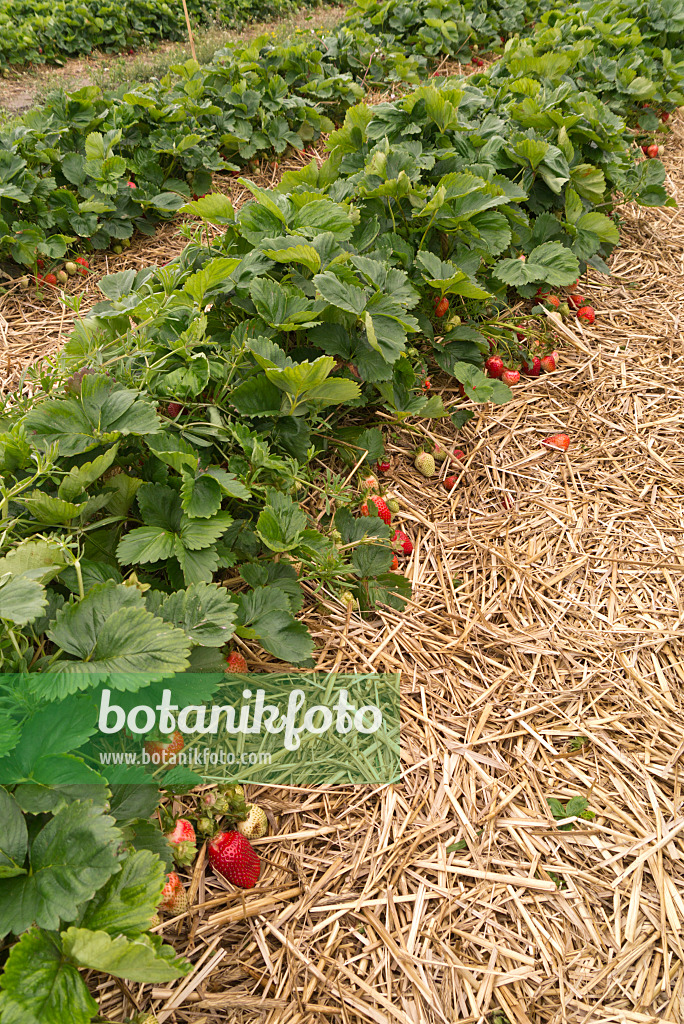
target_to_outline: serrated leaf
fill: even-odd
[[[97,890],[118,870],[118,851],[121,835],[111,818],[89,802],[75,802],[61,809],[35,836],[29,852],[31,875],[5,879],[0,887],[0,935],[19,934],[35,923],[42,928],[56,930],[61,922],[75,920],[81,903],[92,898]]]
[[[290,610],[289,602],[285,593],[269,587],[260,587],[239,597],[239,612],[241,626],[249,628],[252,636],[259,640],[264,648],[276,657],[286,662],[298,663],[309,659],[313,650],[313,641],[306,627],[295,619]]]
[[[181,473],[187,469],[194,471],[198,464],[198,456],[196,451],[184,438],[177,434],[173,434],[168,431],[164,431],[147,440],[147,445],[161,461],[170,466],[177,472]]]
[[[228,283],[232,274],[240,264],[241,260],[237,258],[217,258],[210,261],[198,271],[185,281],[183,288],[200,306],[204,303],[206,293],[215,288],[229,287]]]
[[[65,557],[61,545],[53,541],[47,540],[24,540],[0,559],[0,579],[8,573],[14,576],[23,576],[37,581],[44,584],[48,582],[61,572],[65,564]]]
[[[58,496],[68,502],[72,501],[101,476],[113,463],[118,451],[118,445],[114,445],[101,455],[91,462],[87,462],[78,467],[73,467],[67,476],[62,479],[58,491]]]
[[[12,796],[4,789],[0,788],[0,820],[2,824],[2,829],[0,833],[0,877],[23,873],[28,846],[28,832],[26,822],[20,808]]]
[[[129,434],[146,435],[155,433],[161,428],[155,407],[138,392],[126,389],[102,373],[82,377],[80,398],[57,399],[41,402],[28,413],[25,422],[35,444],[43,450],[57,441],[61,455],[74,456],[101,445],[115,442],[120,436]]]
[[[221,488],[217,481],[210,476],[200,475],[196,477],[185,474],[181,488],[181,501],[184,512],[191,518],[210,518],[221,508],[222,494]]]
[[[306,267],[312,274],[316,274],[320,270],[321,260],[318,252],[311,245],[299,244],[301,245],[289,246],[282,248],[264,248],[263,251],[265,255],[277,262],[284,263],[299,263]]]
[[[525,262],[515,258],[502,259],[493,269],[494,276],[510,285],[545,282],[553,286],[562,286],[572,284],[579,276],[579,264],[575,255],[558,241],[546,242],[532,250]]]
[[[35,490],[31,495],[27,496],[22,495],[19,500],[23,503],[38,522],[45,525],[63,525],[68,523],[83,510],[85,504],[78,504]]]
[[[104,931],[93,931],[83,928],[71,927],[61,935],[65,953],[77,966],[98,970],[120,978],[143,983],[170,981],[183,976],[189,972],[191,965],[177,956],[173,947],[164,944],[158,936],[147,935],[130,938],[121,935],[113,938]]]
[[[31,694],[44,703],[23,722],[19,741],[8,756],[0,760],[0,777],[4,781],[30,780],[36,765],[44,758],[62,754],[79,749],[96,731],[97,725],[92,704],[82,697],[70,697],[57,704],[44,704],[49,683],[49,673],[36,673],[29,676]]]
[[[121,868],[87,905],[80,921],[81,927],[96,931],[103,931],[112,936],[121,935],[132,937],[147,930],[158,905],[165,880],[164,868],[159,858],[149,851],[138,851],[129,854],[122,863]]]
[[[21,625],[31,622],[39,616],[47,603],[47,596],[44,588],[39,582],[23,577],[6,575],[0,578],[0,620]]]
[[[172,556],[175,550],[175,535],[156,526],[134,528],[123,537],[117,548],[117,558],[123,565],[138,563],[143,564],[163,560]]]
[[[330,271],[314,276],[313,282],[325,301],[336,307],[359,316],[365,310],[367,295],[364,290],[356,286],[342,281]]]
[[[196,645],[212,647],[221,647],[230,640],[237,615],[237,605],[224,588],[214,584],[196,583],[165,598],[161,604],[157,612],[164,620],[184,631]]]
[[[619,241],[619,233],[618,229],[613,221],[605,215],[598,212],[588,212],[579,217],[576,223],[578,229],[592,232],[603,242],[613,245],[617,245]]]
[[[235,217],[234,208],[230,199],[222,193],[211,193],[191,202],[186,203],[178,212],[196,216],[215,225],[224,225],[233,222]]]
[[[147,673],[150,681],[186,669],[190,643],[184,633],[146,611],[142,605],[142,597],[137,589],[108,581],[93,587],[81,601],[64,607],[57,615],[47,634],[56,645],[79,660],[72,662],[61,661],[58,668],[61,673],[74,673],[74,687],[81,690],[88,685],[87,673]]]
[[[266,506],[261,513],[257,522],[256,533],[270,550],[280,552],[294,550],[297,546],[307,523],[306,515],[302,511],[299,505],[287,496],[272,490],[268,492]]]
[[[65,1024],[88,1024],[99,1009],[76,968],[65,960],[58,937],[33,928],[11,949],[0,984],[3,990],[0,994],[0,1019],[9,1024]]]

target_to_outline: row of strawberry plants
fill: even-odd
[[[45,0],[4,0],[0,5],[0,69],[7,69],[14,65],[51,62],[62,63],[68,58],[91,53],[95,48],[108,52],[130,52],[153,41],[187,39],[187,29],[182,5],[161,0],[125,0],[121,3],[104,3],[94,0],[81,0],[76,4],[62,0],[52,3]],[[295,3],[290,0],[221,0],[209,5],[196,0],[188,0],[187,6],[194,25],[212,22],[229,27],[238,27],[255,20],[267,20],[281,15],[286,11],[305,4],[307,0]]]
[[[204,194],[210,187],[212,172],[237,172],[260,156],[275,157],[303,147],[331,129],[363,94],[362,86],[400,79],[416,83],[427,71],[434,47],[422,54],[420,42],[395,30],[396,45],[411,45],[411,58],[395,47],[379,52],[376,36],[357,24],[358,12],[352,12],[345,24],[326,35],[299,34],[288,44],[278,46],[261,39],[246,49],[232,48],[210,66],[182,65],[163,81],[103,95],[95,86],[56,96],[0,138],[0,253],[30,268],[61,259],[71,250],[108,247],[129,239],[136,231],[152,234],[159,219],[172,217],[191,195]],[[644,16],[620,19],[612,36],[598,13],[577,8],[560,16],[557,10],[542,13],[534,40],[511,38],[495,72],[483,80],[499,84],[501,99],[513,99],[503,92],[514,78],[519,109],[543,105],[551,94],[548,83],[572,94],[589,94],[597,119],[604,119],[612,137],[611,150],[627,141],[624,119],[640,122],[645,142],[659,125],[658,112],[666,114],[684,99],[680,89],[684,62],[665,49],[654,58]],[[474,21],[453,28],[461,47],[469,40],[490,38],[492,30]],[[537,116],[526,115],[529,129],[544,137],[554,119],[545,111]],[[451,22],[446,22],[437,53],[449,55],[457,44],[450,42]],[[409,9],[416,18],[436,13],[421,0]],[[535,81],[527,85],[526,60],[536,66]]]
[[[635,158],[623,121],[570,81],[566,59],[516,40],[487,75],[433,82],[388,105],[349,104],[359,96],[350,77],[339,79],[348,113],[328,142],[329,159],[286,174],[276,191],[243,182],[254,197],[237,212],[217,193],[187,204],[183,211],[221,229],[220,236],[199,228],[183,254],[166,268],[116,274],[102,280],[103,302],[77,327],[56,370],[41,377],[42,393],[7,410],[0,439],[2,546],[0,569],[1,666],[6,674],[0,694],[0,736],[19,785],[0,793],[10,838],[0,845],[0,920],[6,923],[0,1014],[2,1024],[43,1020],[69,992],[69,1020],[88,1021],[95,1010],[77,970],[91,967],[142,982],[171,980],[188,969],[148,931],[161,890],[166,843],[148,820],[160,800],[155,780],[141,768],[94,769],[82,755],[104,679],[130,686],[131,672],[162,678],[174,673],[219,671],[234,634],[287,662],[307,665],[314,647],[298,613],[317,594],[358,602],[362,610],[383,603],[401,607],[411,588],[392,568],[392,508],[378,498],[360,503],[348,471],[358,464],[365,477],[385,451],[377,411],[387,423],[450,415],[456,427],[470,415],[467,406],[430,396],[425,375],[436,365],[454,376],[472,401],[506,401],[509,389],[481,369],[492,347],[529,362],[553,345],[534,309],[538,290],[570,287],[588,262],[601,270],[619,237],[611,206],[614,191],[652,206],[666,201],[661,163]],[[200,106],[196,69],[188,68],[183,92]],[[510,300],[528,298],[525,315],[506,316]],[[164,786],[191,785],[194,777],[182,773],[166,777]],[[197,678],[188,677],[188,700],[204,699]],[[432,474],[430,455],[415,459],[419,472]],[[119,691],[119,704],[137,704],[139,694]],[[290,57],[296,69],[308,44]],[[128,903],[141,892],[137,914]]]

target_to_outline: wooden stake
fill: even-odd
[[[182,0],[188,33],[192,56],[193,60],[197,60],[193,34],[187,6],[186,0]]]

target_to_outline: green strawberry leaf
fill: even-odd
[[[116,674],[110,681],[112,688],[135,689],[142,683],[134,676],[145,672],[148,682],[183,670],[188,666],[189,641],[185,633],[151,614],[144,608],[140,592],[135,588],[109,581],[93,586],[81,601],[66,605],[58,612],[47,634],[54,643],[77,660],[72,662],[59,661],[59,677],[54,684],[59,696],[89,686],[88,673]]]
[[[260,587],[248,593],[239,595],[239,609],[240,635],[246,635],[259,640],[267,651],[285,662],[298,663],[308,660],[311,656],[313,649],[313,641],[305,625],[297,621],[291,613],[288,597],[283,591],[269,587]]]
[[[299,505],[286,495],[274,490],[269,490],[266,501],[266,506],[260,514],[257,524],[256,531],[259,537],[270,550],[279,552],[290,551],[296,549],[307,524],[307,519]]]
[[[194,644],[211,647],[221,647],[230,640],[237,615],[237,605],[226,589],[217,585],[200,582],[191,585],[186,589],[167,596],[153,591],[147,595],[147,608],[165,621],[184,631]]]
[[[0,620],[20,625],[24,625],[38,618],[47,604],[47,598],[45,589],[38,581],[19,576],[6,576],[0,576]]]
[[[121,870],[106,883],[87,904],[80,920],[80,926],[95,931],[103,931],[112,936],[123,935],[132,938],[147,930],[161,898],[161,892],[165,882],[165,873],[162,863],[154,853],[143,850],[130,853],[122,862]]]
[[[0,983],[0,1020],[9,1024],[65,1024],[88,1024],[98,1011],[97,1004],[90,994],[76,967],[66,961],[58,936],[34,929],[25,933],[11,949]]]
[[[123,435],[149,435],[159,431],[160,423],[154,406],[137,391],[128,390],[104,374],[95,374],[82,377],[80,396],[64,399],[54,399],[41,402],[28,413],[25,422],[33,441],[39,448],[45,449],[57,441],[61,456],[73,456],[102,445],[115,442]]]
[[[19,935],[34,923],[43,928],[56,930],[61,922],[76,920],[80,904],[92,898],[94,894],[118,869],[118,849],[122,835],[115,826],[113,818],[107,816],[90,802],[82,801],[73,803],[58,811],[34,837],[29,852],[30,874],[4,879],[0,891],[0,937],[12,932]]]
[[[79,967],[94,969],[127,980],[144,983],[172,981],[190,972],[191,963],[177,956],[172,946],[164,945],[160,937],[153,935],[142,935],[131,939],[119,934],[115,939],[103,931],[93,931],[72,926],[61,935],[64,951],[67,957]]]
[[[26,822],[19,806],[11,795],[4,789],[0,788],[0,819],[2,823],[2,832],[0,836],[0,879],[25,873],[24,864],[28,849],[28,832]]]

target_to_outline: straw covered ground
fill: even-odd
[[[123,1021],[137,1010],[155,1009],[159,1021],[285,1024],[367,1024],[657,1022],[684,1020],[684,810],[679,766],[684,748],[684,446],[684,362],[679,310],[684,299],[684,211],[625,208],[624,231],[609,284],[593,282],[587,292],[600,314],[593,329],[565,329],[560,371],[520,385],[508,406],[483,409],[457,437],[467,457],[455,467],[460,480],[451,497],[435,480],[426,483],[412,468],[410,437],[393,447],[393,489],[416,547],[405,569],[416,588],[407,612],[385,611],[364,622],[332,601],[326,616],[312,602],[308,620],[320,644],[320,669],[401,671],[403,683],[403,781],[385,789],[249,790],[270,815],[273,836],[257,843],[266,860],[257,889],[236,893],[205,871],[202,853],[192,876],[193,909],[158,929],[193,961],[193,973],[167,988],[91,980],[107,1020]],[[679,118],[665,159],[671,192],[684,208],[684,120]],[[560,830],[546,801],[585,797],[595,817]],[[65,323],[37,325],[29,303],[25,303],[26,336],[50,346]],[[567,455],[544,450],[539,439],[561,429],[572,437]],[[455,439],[436,426],[434,437],[451,446]],[[247,651],[253,670],[270,667]],[[460,850],[447,854],[446,845],[463,840]]]

